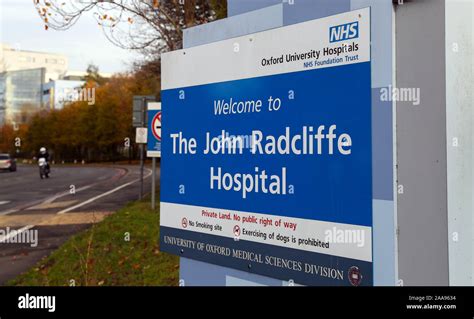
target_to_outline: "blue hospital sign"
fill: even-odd
[[[372,177],[370,9],[364,9],[166,54],[162,58],[163,76],[162,98],[165,123],[162,129],[161,197],[161,219],[160,244],[162,250],[181,256],[306,285],[372,285]],[[332,27],[347,26],[331,33]]]

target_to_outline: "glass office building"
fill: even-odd
[[[29,69],[25,70],[11,71],[0,73],[0,126],[6,123],[14,123],[18,124],[25,123],[30,115],[39,111],[42,106],[42,98],[43,88],[45,81],[46,68],[38,68],[36,69]]]

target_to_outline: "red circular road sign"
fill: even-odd
[[[162,112],[160,110],[153,118],[151,124],[152,127],[151,127],[153,135],[157,140],[161,141],[161,116]]]

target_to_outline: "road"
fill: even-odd
[[[8,280],[29,269],[41,259],[56,249],[72,235],[91,226],[92,224],[101,220],[121,207],[128,202],[138,199],[140,170],[138,166],[52,166],[51,178],[40,180],[37,166],[19,165],[17,172],[0,172],[0,239],[4,239],[0,244],[0,284],[4,284]],[[145,168],[145,193],[150,192],[151,175],[150,168]],[[13,236],[11,230],[17,230],[23,233],[21,237],[29,243],[14,243],[15,239],[21,236]]]

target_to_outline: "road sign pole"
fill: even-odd
[[[143,197],[143,185],[144,165],[144,144],[140,144],[140,190],[139,199],[141,200]],[[141,127],[145,126],[146,113],[147,105],[146,107],[147,100],[144,96],[142,99],[143,103],[142,114],[142,123]]]
[[[140,156],[140,182],[139,199],[143,199],[143,193],[144,185],[143,187],[144,169],[144,165],[145,157],[144,153],[145,151],[145,147],[143,143],[146,143],[146,132],[143,131],[147,124],[147,117],[146,119],[147,111],[147,101],[152,101],[156,98],[153,96],[144,96],[140,95],[133,97],[132,116],[132,123],[133,127],[137,128],[141,128],[141,130],[137,129],[136,134],[136,143],[140,144],[139,148]]]
[[[140,188],[139,199],[141,200],[143,197],[143,181],[144,163],[144,145],[142,144],[140,144]]]
[[[151,207],[153,211],[156,207],[156,157],[153,157],[152,160],[152,179],[151,202]]]

